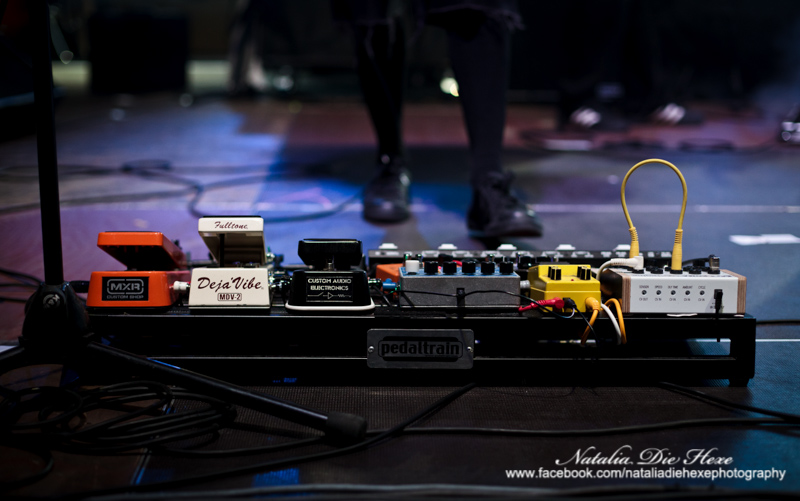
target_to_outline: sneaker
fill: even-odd
[[[542,235],[543,227],[535,212],[529,208],[510,193],[510,186],[513,176],[507,172],[502,173],[492,173],[485,176],[481,185],[473,188],[473,198],[467,216],[467,223],[469,235],[476,238],[519,237],[538,237]]]
[[[365,189],[363,199],[363,218],[369,221],[389,223],[400,222],[410,218],[410,197],[409,193],[410,183],[410,175],[403,162],[396,159],[381,166],[381,172],[369,182]]]
[[[585,106],[577,109],[570,113],[565,123],[560,128],[564,130],[582,131],[617,132],[626,131],[629,127],[629,122],[617,114],[609,110],[605,110],[598,107],[591,107]]]
[[[688,110],[684,107],[675,103],[668,103],[657,108],[650,114],[649,118],[652,123],[671,126],[678,125],[696,125],[702,123],[704,118],[702,114],[696,111]]]

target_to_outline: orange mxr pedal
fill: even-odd
[[[178,300],[180,294],[172,288],[175,281],[188,281],[190,277],[185,255],[179,247],[159,232],[101,232],[98,237],[98,246],[127,267],[126,271],[101,271],[92,273],[86,306],[96,308],[165,308],[174,305]]]

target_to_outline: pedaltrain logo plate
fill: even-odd
[[[367,333],[367,365],[371,368],[463,369],[472,369],[473,363],[474,331],[466,329],[370,329]]]

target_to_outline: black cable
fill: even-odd
[[[13,290],[7,292],[14,293],[25,293],[30,294],[30,290],[35,290],[44,281],[36,277],[12,270],[3,268],[0,268],[0,274],[5,275],[17,282],[12,282],[0,283],[0,288],[12,288],[16,287],[22,290]],[[0,302],[6,301],[11,302],[26,303],[28,298],[22,298],[11,296],[0,296]]]
[[[376,285],[372,285],[371,287],[378,293],[383,301],[388,307],[393,308],[397,307],[398,306],[390,302],[380,287]]]
[[[408,426],[429,414],[438,410],[459,396],[474,388],[474,384],[468,385],[444,397],[425,409],[391,429],[385,430],[373,430],[368,433],[374,436],[361,443],[341,449],[292,458],[281,459],[234,469],[214,474],[214,478],[293,463],[323,459],[361,450],[403,432],[411,434],[487,434],[517,436],[585,436],[645,432],[688,427],[736,425],[748,426],[757,425],[784,425],[797,426],[800,422],[800,416],[741,404],[672,383],[659,383],[660,387],[701,401],[773,416],[773,418],[716,418],[687,420],[599,429],[577,430],[530,430],[491,428],[457,427],[438,427],[408,428]],[[237,455],[241,453],[254,453],[313,444],[321,441],[321,436],[260,448],[238,449],[227,451],[184,451],[173,449],[157,451],[177,455]],[[195,478],[107,490],[99,492],[82,493],[81,498],[85,495],[96,495],[108,492],[121,492],[175,486],[200,480]],[[112,387],[96,393],[104,395],[117,394]],[[126,395],[113,402],[115,406],[120,400],[126,403],[135,395]],[[181,392],[180,397],[189,396]]]
[[[99,496],[136,491],[146,491],[154,489],[161,489],[184,486],[188,484],[192,485],[216,479],[234,476],[260,470],[273,469],[291,464],[295,464],[336,457],[360,451],[394,437],[411,424],[432,413],[436,412],[457,398],[475,387],[476,383],[471,383],[452,392],[395,426],[373,437],[356,444],[332,450],[300,456],[285,458],[262,462],[181,479],[158,482],[78,493],[66,496],[67,499],[82,499],[93,496]]]
[[[360,198],[361,192],[359,192],[328,209],[312,213],[293,216],[278,217],[270,218],[264,218],[264,224],[270,224],[289,222],[293,222],[316,219],[330,216],[339,213],[356,200]],[[250,184],[253,180],[264,181],[268,179],[261,176],[255,176],[250,178],[240,178],[199,185],[199,189],[187,206],[189,211],[193,216],[200,218],[208,215],[197,210],[196,206],[198,205],[203,194],[208,190],[236,186],[242,184]]]
[[[782,144],[775,140],[768,140],[754,146],[738,147],[732,142],[727,140],[714,138],[694,138],[681,141],[677,147],[671,148],[660,142],[646,142],[640,139],[634,138],[615,142],[607,141],[596,147],[588,149],[567,150],[571,153],[590,152],[588,153],[648,150],[667,152],[681,152],[714,154],[719,153],[748,154],[756,154],[768,152],[775,149]],[[558,133],[553,137],[553,131],[537,130],[524,130],[519,133],[519,138],[523,140],[528,148],[535,150],[541,150],[548,151],[549,149],[536,144],[541,139],[558,139]],[[589,132],[577,139],[582,142],[591,141],[593,134]],[[570,140],[569,136],[564,138]]]
[[[45,448],[39,448],[23,442],[25,441],[20,441],[16,444],[10,443],[3,443],[4,446],[33,454],[37,456],[41,459],[43,466],[37,471],[25,477],[9,481],[0,481],[0,492],[6,491],[14,489],[37,482],[48,475],[52,471],[55,462],[52,453]]]
[[[660,382],[658,386],[670,391],[694,398],[703,401],[708,401],[734,408],[767,415],[777,417],[793,424],[800,424],[800,415],[791,414],[738,403],[718,397],[687,387],[667,382]]]
[[[586,436],[601,436],[611,434],[617,434],[636,433],[681,428],[705,426],[724,426],[785,425],[796,426],[797,422],[790,422],[785,419],[786,416],[799,419],[800,417],[778,413],[785,417],[775,418],[717,418],[686,420],[639,425],[597,429],[569,430],[535,430],[467,427],[442,427],[402,428],[403,434],[476,434],[533,437],[563,437]],[[398,426],[387,430],[372,430],[367,434],[375,436],[372,440],[378,441],[380,437],[385,437],[397,430]],[[427,414],[423,411],[405,422],[413,422]],[[132,495],[133,499],[155,499],[150,495]],[[729,406],[739,406],[739,404],[714,397]],[[178,497],[192,495],[188,493],[179,493]],[[774,412],[757,408],[758,412]],[[222,491],[209,491],[219,495]],[[708,395],[701,394],[704,401]],[[682,390],[687,388],[672,385]],[[559,495],[563,495],[564,491],[559,491]],[[309,444],[316,439],[309,439]],[[208,451],[213,454],[217,451]]]
[[[520,499],[556,500],[561,501],[595,499],[602,501],[678,500],[699,499],[797,499],[797,494],[789,491],[729,489],[712,486],[644,485],[623,485],[601,486],[560,489],[523,486],[510,486],[467,484],[391,484],[387,485],[336,483],[318,483],[316,484],[267,486],[179,492],[166,492],[110,496],[99,498],[100,501],[203,499],[267,498],[271,500],[285,500],[308,499],[314,501],[320,500],[391,499],[488,499],[497,500]]]
[[[800,324],[800,319],[771,319],[767,320],[757,320],[755,325],[789,325]]]
[[[566,298],[564,303],[574,311],[572,312],[577,312],[580,317],[582,318],[589,328],[590,331],[596,342],[600,340],[599,339],[594,329],[592,324],[586,317],[578,308],[574,300],[570,298]]]
[[[231,404],[209,397],[173,389],[160,383],[144,381],[117,384],[95,389],[78,389],[43,387],[17,391],[6,389],[1,390],[3,399],[0,405],[0,419],[6,432],[0,435],[0,443],[12,442],[18,439],[34,440],[53,449],[82,454],[108,454],[155,446],[213,433],[233,422],[237,413]],[[115,410],[121,413],[91,426],[83,426],[82,422],[75,424],[73,419],[99,409]],[[164,408],[175,399],[203,402],[205,406],[199,409],[162,414]],[[20,421],[23,415],[37,414],[38,420]],[[38,429],[40,433],[36,435],[29,433],[30,429]]]
[[[157,191],[141,193],[96,196],[62,200],[62,205],[72,206],[99,203],[125,201],[139,201],[162,198],[172,198],[191,195],[192,199],[188,202],[187,209],[192,215],[199,218],[208,215],[198,211],[196,207],[204,193],[211,190],[236,186],[251,184],[255,181],[262,182],[276,176],[271,172],[257,176],[244,177],[208,183],[202,183],[170,174],[161,169],[155,168],[139,168],[135,169],[127,168],[114,169],[101,167],[90,167],[86,170],[74,171],[70,174],[107,175],[133,175],[146,179],[161,181],[184,186],[185,190],[165,191]],[[273,224],[317,219],[337,214],[360,197],[361,191],[328,209],[312,213],[286,217],[264,218],[264,224]],[[39,202],[0,208],[0,214],[11,213],[39,209]],[[30,176],[31,181],[39,178]]]
[[[292,448],[296,448],[323,443],[325,439],[323,436],[317,436],[284,443],[252,447],[232,449],[208,450],[198,450],[161,447],[152,448],[151,452],[158,455],[174,456],[179,457],[232,457],[248,455],[252,455],[283,450]]]
[[[21,282],[22,283],[26,283],[26,282],[30,285],[37,286],[43,282],[43,279],[27,274],[17,271],[4,268],[0,268],[0,274],[4,274]]]
[[[27,303],[28,299],[17,298],[5,296],[0,296],[0,302],[12,302],[23,303]]]
[[[192,189],[184,190],[158,191],[143,193],[119,194],[94,196],[60,200],[61,206],[76,206],[103,203],[122,202],[126,201],[131,202],[163,198],[171,198],[184,196],[193,194],[196,191]],[[0,208],[0,215],[39,209],[40,204],[37,202],[4,207]]]
[[[304,172],[293,170],[276,168],[276,166],[294,166],[309,171],[322,171],[322,164],[314,164],[280,161],[273,164],[260,164],[236,166],[171,166],[168,161],[156,160],[127,162],[120,167],[115,167],[71,164],[59,164],[59,177],[64,178],[79,175],[106,176],[135,174],[142,171],[155,172],[178,172],[229,175],[259,172],[271,178],[301,176]],[[38,174],[13,174],[12,171],[17,169],[25,171],[36,170],[37,166],[17,165],[0,167],[0,178],[30,182],[38,182]]]
[[[637,433],[685,428],[711,426],[736,426],[777,425],[793,426],[797,425],[778,418],[709,418],[707,419],[695,419],[663,422],[641,425],[635,425],[605,428],[591,429],[542,430],[522,429],[492,428],[470,427],[431,427],[409,428],[403,432],[410,434],[467,434],[536,437],[565,437],[598,436]],[[376,430],[368,433],[376,433],[380,431]]]

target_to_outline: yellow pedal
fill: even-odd
[[[559,297],[563,299],[571,298],[579,308],[583,308],[587,297],[595,297],[598,301],[601,299],[600,282],[592,276],[591,267],[587,265],[559,264],[547,264],[533,267],[528,269],[528,279],[530,283],[530,297],[535,300],[553,299]]]

